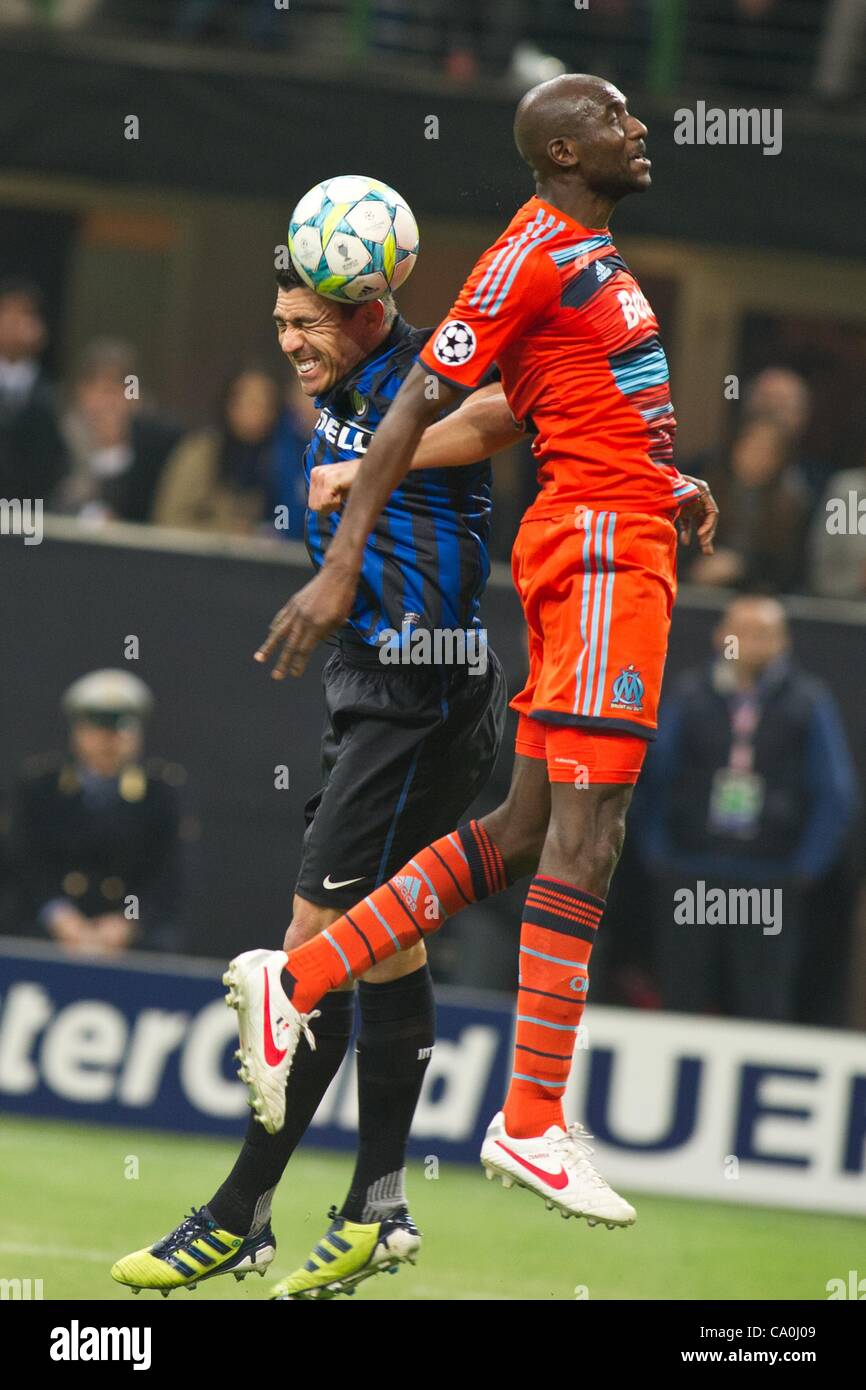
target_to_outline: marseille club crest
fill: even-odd
[[[639,672],[635,668],[632,663],[621,669],[620,673],[613,683],[613,697],[611,701],[611,708],[629,709],[633,712],[641,712],[645,687]]]

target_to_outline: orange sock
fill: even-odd
[[[514,1137],[533,1137],[542,1134],[552,1125],[564,1126],[562,1101],[570,1071],[576,1037],[584,1009],[588,984],[588,961],[605,902],[566,882],[537,874],[528,891],[521,927],[519,985],[513,1073],[504,1108],[506,1133]]]
[[[301,1013],[309,1012],[325,993],[365,973],[371,966],[397,952],[414,945],[437,930],[448,916],[505,888],[509,882],[503,859],[486,830],[473,820],[420,851],[395,875],[317,936],[289,953],[282,979],[287,993]]]

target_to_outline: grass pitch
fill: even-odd
[[[639,1213],[635,1228],[615,1231],[560,1219],[527,1193],[485,1181],[480,1168],[443,1165],[437,1180],[425,1180],[422,1164],[412,1164],[408,1178],[412,1213],[425,1237],[418,1265],[365,1282],[355,1299],[431,1301],[478,1300],[718,1299],[723,1300],[826,1299],[826,1282],[863,1266],[866,1220],[632,1194]],[[238,1146],[230,1142],[4,1117],[0,1117],[0,1168],[4,1197],[4,1220],[0,1240],[0,1278],[42,1279],[44,1299],[133,1300],[133,1294],[110,1279],[113,1260],[164,1235],[194,1206],[207,1201],[230,1168]],[[351,1172],[350,1158],[304,1148],[295,1155],[275,1198],[273,1223],[279,1246],[272,1269],[278,1277],[299,1265],[326,1228],[328,1205],[342,1200]],[[172,1294],[170,1300],[263,1300],[273,1279],[251,1276],[240,1284],[228,1275]],[[134,1302],[161,1298],[145,1291]]]

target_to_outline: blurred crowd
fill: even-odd
[[[443,0],[237,0],[5,0],[0,9],[0,24],[72,30],[80,28],[170,40],[342,57],[359,55],[437,68],[453,80],[468,82],[481,75],[527,86],[565,69],[606,71],[622,82],[652,85],[656,90],[674,90],[680,83],[805,92],[820,100],[843,101],[857,92],[866,22],[866,0],[645,0],[575,0],[574,6],[553,0],[465,0],[458,6]]]
[[[188,432],[140,393],[134,348],[123,340],[94,340],[83,351],[62,391],[48,379],[41,363],[47,335],[39,288],[23,279],[0,282],[0,497],[42,498],[46,509],[93,523],[104,520],[150,523],[190,530],[296,539],[303,535],[305,496],[301,463],[315,412],[294,379],[280,378],[253,361],[239,365],[226,382],[207,428]]]
[[[303,455],[316,410],[292,376],[281,379],[256,362],[243,363],[230,374],[206,428],[185,431],[140,392],[134,347],[120,340],[99,339],[86,346],[60,391],[41,366],[47,335],[39,288],[23,279],[0,282],[0,497],[42,498],[46,509],[91,523],[116,520],[232,535],[301,539],[304,521]],[[836,472],[830,459],[813,456],[806,444],[812,404],[810,388],[803,377],[787,367],[771,365],[746,384],[730,438],[681,463],[684,471],[707,478],[720,504],[721,521],[714,555],[681,552],[681,578],[696,585],[770,593],[805,593],[852,600],[866,596],[866,455],[861,467]],[[533,465],[528,455],[519,462],[514,496],[505,496],[492,541],[495,558],[508,559],[515,515],[531,500],[534,488]]]
[[[835,471],[831,460],[814,456],[805,444],[812,408],[812,393],[803,377],[786,367],[767,367],[747,384],[730,439],[680,463],[684,471],[708,480],[722,512],[713,556],[704,556],[690,549],[681,556],[680,578],[700,586],[717,586],[770,593],[811,593],[817,596],[856,599],[866,594],[866,535],[850,522],[860,498],[866,498],[866,450],[861,468]]]

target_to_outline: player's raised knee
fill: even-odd
[[[284,936],[283,949],[287,952],[300,946],[314,937],[331,924],[341,915],[339,911],[321,906],[295,895],[293,902],[293,916]]]

